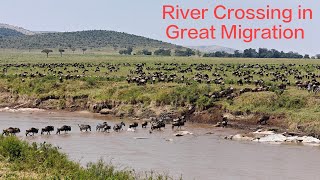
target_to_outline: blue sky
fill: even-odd
[[[95,29],[112,30],[135,34],[183,45],[220,45],[238,49],[242,49],[250,47],[257,48],[261,47],[272,48],[288,51],[297,51],[303,53],[308,53],[312,55],[320,53],[320,49],[318,43],[320,40],[318,33],[320,29],[319,11],[320,1],[302,0],[292,0],[288,1],[280,0],[258,0],[254,1],[250,0],[196,0],[138,0],[134,1],[130,0],[35,0],[11,0],[1,2],[0,13],[1,22],[23,27],[27,29],[39,31],[71,31]],[[281,23],[276,21],[241,21],[237,20],[219,21],[209,18],[205,20],[195,21],[191,20],[183,21],[178,21],[162,20],[162,5],[169,4],[175,5],[178,4],[182,7],[189,8],[195,7],[200,8],[210,8],[220,4],[230,7],[237,8],[260,8],[270,4],[271,7],[288,8],[296,8],[299,4],[307,8],[313,8],[315,18],[311,21],[296,21],[288,25],[290,27],[304,27],[307,37],[303,40],[267,40],[258,40],[251,43],[245,43],[240,40],[223,40],[219,39],[213,40],[176,40],[170,41],[165,34],[165,28],[170,24],[175,23],[182,27],[195,27],[199,28],[214,25],[218,26],[222,24],[240,24],[251,27],[268,27]]]

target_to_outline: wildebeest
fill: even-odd
[[[15,134],[20,133],[20,129],[18,128],[9,127],[8,129],[4,129],[2,135],[7,135],[5,136],[13,135],[17,135]]]
[[[111,126],[110,125],[106,125],[103,130],[105,132],[109,132],[111,128]]]
[[[138,124],[139,123],[135,122],[129,125],[129,128],[134,128],[135,130],[137,126],[138,128]]]
[[[172,124],[172,128],[173,130],[175,126],[178,126],[176,127],[181,129],[181,127],[185,125],[186,120],[185,116],[181,116],[183,117],[179,117],[179,118],[174,120]]]
[[[71,131],[71,126],[63,125],[65,126],[60,127],[62,128],[57,128],[57,130],[56,134],[60,134],[61,131],[64,131],[66,133],[69,131]]]
[[[165,123],[162,121],[158,120],[153,122],[152,122],[151,126],[151,130],[152,130],[156,129],[161,130],[161,128],[165,128]]]
[[[267,122],[270,118],[270,116],[268,115],[263,115],[257,122],[257,124],[267,124]]]
[[[84,131],[86,131],[87,133],[88,130],[91,131],[91,126],[90,125],[86,125],[82,124],[80,125],[78,124],[79,127],[81,132]]]
[[[54,131],[54,126],[46,126],[46,127],[41,129],[41,135],[45,132],[48,134],[46,135],[50,135],[51,131]]]
[[[29,136],[34,136],[35,133],[36,135],[39,131],[39,129],[33,127],[27,130],[26,131],[26,135],[25,133],[26,136],[30,134],[32,134]]]
[[[117,132],[121,130],[122,130],[122,126],[125,126],[125,124],[126,123],[122,122],[118,124],[116,124],[114,125],[113,130]]]
[[[141,124],[142,126],[142,128],[146,128],[148,124],[148,122],[146,121]]]
[[[99,131],[104,130],[107,125],[108,127],[108,123],[106,122],[101,123],[103,124],[98,124],[96,127],[96,131]]]

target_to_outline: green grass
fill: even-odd
[[[320,74],[320,70],[310,65],[319,65],[320,61],[316,60],[270,59],[221,58],[179,57],[137,56],[125,56],[105,54],[98,52],[92,52],[85,54],[73,53],[65,53],[62,58],[59,53],[53,53],[46,59],[46,55],[38,52],[8,51],[3,51],[0,55],[0,71],[7,64],[18,64],[23,63],[31,65],[24,67],[10,67],[6,76],[0,76],[0,92],[8,92],[14,97],[24,97],[34,99],[55,95],[54,96],[60,97],[59,102],[59,108],[65,108],[77,97],[88,97],[88,101],[92,103],[110,101],[114,101],[121,102],[129,107],[139,104],[143,104],[143,108],[153,104],[160,106],[171,106],[175,108],[184,107],[189,104],[193,104],[197,106],[198,110],[203,110],[215,105],[222,105],[227,109],[234,111],[243,111],[260,112],[272,114],[280,114],[285,113],[288,126],[295,128],[299,125],[303,125],[307,131],[318,131],[320,134],[320,122],[318,118],[320,111],[320,104],[318,95],[302,90],[297,89],[294,85],[290,86],[288,90],[284,93],[280,95],[275,87],[274,92],[246,93],[232,100],[223,99],[215,101],[206,97],[205,95],[232,86],[238,90],[244,88],[235,84],[239,78],[232,75],[238,64],[264,64],[273,65],[278,68],[282,64],[298,64],[294,69],[301,71],[305,74],[309,72]],[[190,64],[199,63],[213,64],[213,69],[216,67],[224,67],[224,71],[217,71],[221,74],[226,73],[224,86],[212,84],[208,85],[204,83],[201,84],[193,83],[189,86],[175,82],[173,83],[164,83],[148,84],[145,86],[138,86],[134,84],[129,84],[124,80],[131,70],[135,70],[134,63],[145,63],[150,69],[145,72],[148,73],[157,72],[155,63],[161,63],[166,67],[176,67],[170,63],[179,63],[183,69],[190,66]],[[87,66],[90,64],[93,67],[85,67],[90,71],[86,72],[86,77],[78,79],[59,81],[59,79],[46,69],[38,66],[32,66],[37,63],[82,63]],[[168,75],[175,72],[179,78],[183,75],[187,78],[192,78],[198,73],[206,73],[213,80],[212,71],[205,70],[197,71],[193,69],[193,72],[189,72],[185,74],[180,73],[176,71],[167,71],[161,70]],[[43,78],[22,78],[16,75],[25,72],[34,72],[36,71],[48,75]],[[253,75],[255,80],[260,79],[264,80],[267,85],[274,86],[280,82],[272,82],[270,77]],[[94,72],[95,68],[102,65],[107,66],[111,65],[120,68],[115,72],[111,72],[106,68],[101,68],[101,72]],[[63,66],[54,69],[59,70],[66,74],[68,70],[73,75],[82,74],[82,72],[73,72],[76,68],[69,66],[65,71]],[[288,79],[294,84],[295,80],[291,74]],[[246,69],[252,72],[260,70],[255,68]],[[281,73],[285,73],[286,69],[276,69]],[[227,68],[223,64],[231,64],[231,67]],[[124,63],[129,63],[133,66],[124,66]],[[254,85],[246,85],[243,87],[254,87]]]
[[[86,168],[79,165],[79,164],[68,159],[67,155],[61,153],[57,147],[53,147],[52,145],[43,143],[39,144],[34,143],[30,144],[15,137],[6,137],[0,136],[0,172],[5,179],[64,179],[85,180],[89,179],[96,180],[103,180],[107,179],[112,180],[134,180],[139,179],[154,180],[160,180],[173,179],[168,176],[155,173],[154,172],[138,173],[130,169],[126,169],[120,170],[112,165],[105,164],[102,160],[96,163],[89,163]]]

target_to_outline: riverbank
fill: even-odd
[[[168,103],[163,103],[163,101],[151,100],[148,103],[136,100],[134,96],[129,98],[133,98],[132,102],[120,100],[109,100],[103,101],[95,100],[90,97],[85,95],[79,96],[69,96],[71,97],[50,95],[37,98],[32,96],[13,94],[3,91],[0,95],[3,101],[0,103],[1,111],[13,112],[30,111],[37,111],[48,110],[74,112],[84,111],[105,116],[113,116],[119,118],[123,118],[132,119],[133,121],[148,120],[153,117],[165,117],[176,118],[184,115],[188,115],[188,122],[195,123],[211,124],[214,125],[222,121],[222,117],[228,117],[228,125],[227,127],[246,131],[247,132],[252,132],[262,128],[267,130],[272,129],[278,132],[291,132],[318,137],[320,131],[316,127],[308,128],[314,124],[309,121],[303,123],[303,121],[297,122],[290,119],[292,110],[285,111],[261,109],[265,107],[276,106],[277,100],[280,103],[287,103],[282,101],[286,98],[278,98],[273,92],[251,93],[246,94],[236,98],[232,104],[227,101],[210,102],[213,103],[207,107],[188,104],[188,101],[176,105],[172,104],[171,100],[167,99]],[[256,122],[265,114],[270,114],[270,119],[266,125],[262,125]],[[258,106],[245,110],[252,102]],[[137,92],[143,96],[147,93],[143,93],[139,86]],[[265,104],[273,98],[273,104]],[[291,102],[287,102],[291,106]],[[297,113],[301,111],[300,109]]]
[[[188,122],[215,124],[222,121],[221,116],[226,115],[230,116],[229,127],[254,131],[261,127],[306,134],[318,137],[320,133],[319,109],[320,103],[318,94],[308,91],[304,85],[319,73],[318,62],[309,60],[273,59],[219,58],[136,56],[74,55],[66,55],[62,57],[51,57],[46,59],[45,63],[41,54],[27,53],[23,54],[17,53],[7,54],[0,54],[0,65],[3,71],[0,77],[0,108],[10,107],[14,109],[25,108],[37,108],[51,110],[80,111],[87,111],[120,117],[128,117],[136,120],[170,114],[174,118],[190,113]],[[264,115],[269,115],[270,119],[267,125],[261,125],[256,122]],[[285,90],[279,88],[280,84],[286,85]],[[195,107],[194,112],[188,112],[190,107]],[[143,78],[142,83],[136,80]]]
[[[15,137],[4,137],[0,136],[0,177],[4,179],[120,179],[127,180],[146,179],[150,180],[155,179],[160,180],[173,179],[165,175],[158,175],[154,172],[148,173],[138,173],[133,170],[129,169],[120,170],[112,165],[108,165],[102,161],[95,163],[89,163],[87,167],[83,167],[79,164],[68,159],[67,155],[60,152],[58,148],[44,142],[39,144],[34,143],[30,144]]]

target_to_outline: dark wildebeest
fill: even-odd
[[[4,129],[2,135],[6,135],[7,136],[11,135],[15,135],[20,132],[20,129],[18,128],[9,127],[8,129]]]
[[[135,130],[137,126],[138,128],[138,124],[139,123],[135,122],[129,125],[129,128],[134,128]]]
[[[108,125],[107,122],[103,122],[102,124],[98,124],[96,127],[96,131],[99,131],[104,130],[107,125]]]
[[[89,129],[91,132],[91,126],[90,125],[86,125],[82,124],[80,125],[78,124],[79,127],[81,132],[85,130],[87,132]]]
[[[27,130],[26,131],[26,136],[30,134],[32,134],[29,136],[34,136],[34,134],[38,134],[39,130],[39,129],[33,127]]]
[[[228,121],[227,117],[224,117],[223,115],[222,120],[222,124],[221,122],[222,127],[227,127],[228,125]]]
[[[71,126],[63,125],[65,126],[60,127],[62,128],[57,128],[57,130],[56,134],[60,134],[61,131],[64,131],[66,133],[69,131],[71,131]]]
[[[117,132],[118,132],[124,128],[121,127],[126,125],[124,124],[126,123],[122,122],[118,124],[116,124],[114,125],[113,130]]]
[[[146,128],[148,124],[148,122],[146,121],[141,124],[142,126],[142,128]]]
[[[152,122],[151,126],[151,130],[152,130],[156,129],[161,130],[161,128],[165,128],[165,123],[162,121],[155,121],[153,122]]]
[[[109,132],[111,128],[111,126],[107,125],[106,125],[103,130],[105,131],[103,132]]]
[[[267,122],[270,118],[270,116],[268,115],[263,115],[257,122],[257,124],[262,124],[260,125],[265,124],[263,125],[267,124]]]
[[[46,127],[41,129],[41,135],[45,132],[48,134],[46,135],[50,135],[51,131],[54,131],[54,126],[46,126]]]
[[[185,116],[180,117],[182,118],[178,117],[180,118],[174,120],[172,124],[172,131],[176,125],[178,130],[180,127],[180,130],[182,126],[184,126],[186,121]]]

